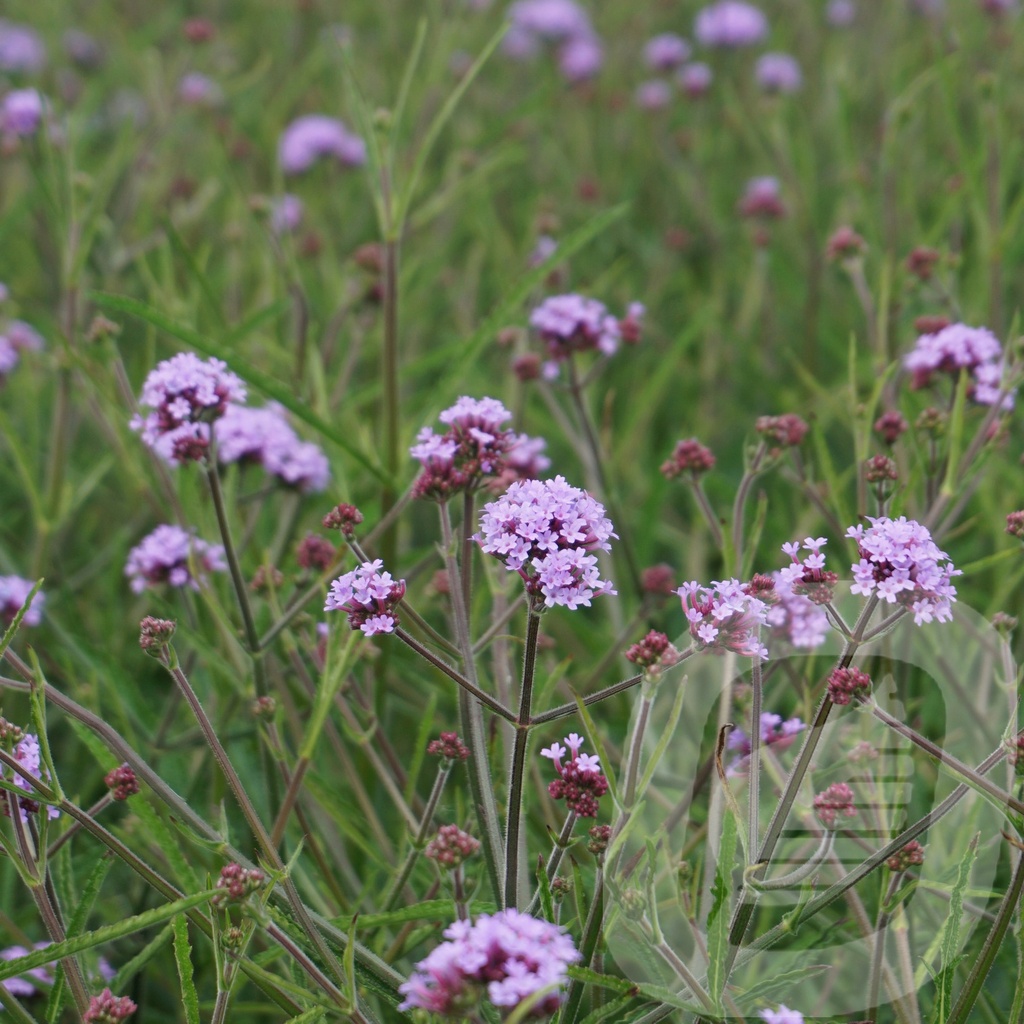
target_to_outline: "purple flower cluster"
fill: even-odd
[[[775,753],[781,753],[792,745],[797,735],[806,729],[806,724],[797,716],[784,721],[780,715],[764,711],[760,717],[760,741],[763,746],[772,748]],[[727,772],[730,776],[740,774],[746,769],[752,748],[750,736],[742,729],[734,729],[729,735],[726,747],[737,755],[728,767]]]
[[[35,582],[14,575],[0,576],[0,624],[5,629],[11,624],[33,588]],[[45,600],[44,594],[40,592],[35,595],[22,620],[22,625],[35,626],[41,622],[43,607]]]
[[[209,446],[209,424],[226,413],[229,403],[245,401],[246,391],[243,382],[219,359],[202,360],[193,353],[181,353],[158,364],[145,379],[139,403],[153,411],[132,418],[131,428],[141,433],[143,442],[171,464],[200,459]]]
[[[46,51],[42,40],[38,34],[28,26],[0,19],[0,73],[33,74],[41,71],[46,61]]]
[[[322,492],[330,481],[330,470],[326,456],[316,443],[302,441],[286,420],[284,408],[274,402],[261,409],[230,404],[214,426],[214,435],[217,445],[217,457],[221,463],[241,462],[256,463],[288,485],[304,493]]]
[[[971,378],[968,395],[979,404],[992,405],[997,402],[1003,381],[1003,349],[996,337],[988,329],[971,327],[962,323],[954,323],[946,326],[936,332],[920,336],[913,350],[904,357],[904,367],[912,373],[912,387],[919,388],[929,385],[935,374],[945,373],[957,378],[961,370],[966,370]],[[1015,390],[1001,397],[1002,410],[1011,410],[1014,404]]]
[[[759,176],[751,179],[747,182],[744,193],[739,202],[738,209],[740,215],[747,218],[778,219],[786,216],[786,208],[781,196],[781,187],[777,178],[770,176]]]
[[[802,86],[802,74],[798,62],[790,55],[783,53],[765,53],[758,59],[755,70],[755,77],[760,88],[767,93],[791,93],[796,91]]]
[[[807,599],[815,605],[825,605],[831,600],[838,577],[835,573],[825,569],[825,556],[820,552],[827,542],[825,538],[813,538],[807,537],[801,545],[796,542],[786,543],[781,548],[791,559],[791,564],[779,571],[778,575],[784,585],[788,585],[790,593]],[[799,554],[801,547],[810,553],[801,560]]]
[[[49,988],[54,984],[54,977],[51,969],[53,965],[45,965],[27,970],[24,975],[20,975],[0,981],[0,991],[6,991],[16,997],[27,998],[36,994],[40,987]],[[12,961],[29,955],[33,951],[23,946],[16,945],[0,950],[0,961]],[[50,942],[35,943],[34,950],[44,949],[49,946]],[[4,1005],[0,999],[0,1009]]]
[[[673,70],[684,64],[689,58],[692,52],[689,44],[685,39],[674,33],[664,33],[651,38],[644,47],[644,61],[653,71],[664,72]]]
[[[0,102],[0,135],[15,137],[28,137],[34,135],[38,129],[44,110],[44,101],[40,93],[35,88],[27,88],[9,91]]]
[[[20,773],[15,773],[9,781],[20,790],[24,791],[26,795],[18,798],[21,820],[27,822],[29,813],[38,813],[41,805],[35,798],[35,792],[29,778],[46,779],[49,775],[42,775],[40,745],[36,735],[24,732],[14,747],[12,754],[13,758],[19,765]],[[51,805],[47,807],[47,815],[51,820],[60,816],[57,808]],[[4,808],[4,815],[9,816],[7,800],[0,798]],[[0,766],[0,778],[6,777],[6,766]]]
[[[608,791],[608,782],[601,770],[599,756],[580,753],[584,742],[578,734],[573,733],[564,738],[565,747],[556,742],[541,751],[541,756],[552,760],[558,777],[549,784],[549,795],[556,800],[565,799],[567,807],[580,817],[596,818],[598,809],[598,800]],[[571,757],[563,766],[562,759],[568,752]]]
[[[754,45],[762,41],[768,32],[768,23],[764,14],[756,7],[741,0],[721,0],[703,9],[698,13],[694,27],[694,36],[701,45],[714,48],[736,48]]]
[[[848,528],[846,536],[857,542],[860,560],[851,567],[855,580],[850,592],[867,596],[873,594],[890,604],[898,603],[911,609],[918,625],[935,620],[942,622],[952,620],[951,603],[956,600],[956,588],[951,584],[952,577],[961,574],[949,561],[949,556],[938,548],[927,528],[915,521],[902,516],[895,520],[888,517],[868,517],[871,525],[867,530],[861,525]]]
[[[565,985],[568,966],[581,958],[571,938],[555,925],[510,908],[492,915],[481,914],[475,922],[457,921],[443,932],[446,940],[415,966],[415,972],[398,990],[406,997],[399,1010],[419,1008],[447,1017],[464,1019],[473,1013],[485,997],[499,1010],[511,1010],[536,993]],[[556,990],[539,999],[529,1012],[530,1017],[546,1017],[555,1012],[561,1002],[561,992]]]
[[[760,1018],[768,1024],[804,1024],[804,1017],[802,1013],[798,1011],[790,1009],[781,1003],[777,1010],[764,1010],[759,1013]]]
[[[541,454],[545,444],[544,440],[517,434],[503,425],[513,416],[500,401],[488,397],[477,399],[463,396],[451,407],[440,414],[440,420],[449,429],[442,435],[435,435],[430,428],[423,428],[417,436],[417,443],[410,448],[410,455],[421,463],[422,471],[414,486],[414,497],[446,500],[456,493],[475,490],[486,480],[506,486],[517,480],[531,478],[549,467],[550,461]]]
[[[44,342],[40,334],[29,324],[20,320],[10,320],[0,333],[0,379],[10,373],[20,360],[20,356],[23,351],[40,351],[44,346]]]
[[[549,354],[556,363],[568,359],[573,352],[595,350],[609,357],[616,352],[623,337],[622,325],[627,319],[637,330],[644,311],[642,305],[635,303],[630,305],[626,316],[621,321],[610,314],[604,304],[597,300],[572,293],[548,298],[532,311],[529,322],[546,346]],[[547,368],[548,377],[557,371],[557,366],[553,369]]]
[[[364,165],[366,158],[366,147],[363,140],[349,131],[340,120],[319,114],[303,115],[291,122],[281,135],[278,146],[278,159],[283,172],[287,175],[294,175],[307,171],[320,157],[334,157],[342,166],[353,167]]]
[[[813,804],[815,814],[824,827],[829,830],[835,830],[838,826],[840,816],[849,818],[857,815],[854,793],[850,786],[845,783],[833,783],[825,790],[814,797]]]
[[[677,589],[689,624],[690,635],[700,648],[714,653],[734,652],[742,656],[766,658],[768,653],[760,638],[760,628],[767,623],[767,604],[749,593],[736,578],[723,581],[713,581],[710,587],[704,587],[694,580]]]
[[[363,563],[354,570],[333,581],[325,605],[325,611],[338,610],[346,612],[351,629],[361,629],[366,636],[393,632],[399,621],[394,609],[404,596],[406,588],[405,580],[395,581],[389,572],[381,572],[383,561],[379,559]]]
[[[157,527],[129,552],[124,574],[130,578],[132,591],[138,593],[161,584],[198,590],[207,573],[226,569],[223,547],[205,542],[177,525],[164,524]]]
[[[483,551],[502,559],[509,570],[518,572],[524,580],[530,593],[543,596],[545,606],[563,605],[573,610],[580,604],[589,606],[591,597],[615,593],[610,583],[600,579],[596,557],[587,552],[610,549],[609,538],[616,536],[601,504],[584,491],[568,484],[563,477],[557,476],[553,480],[516,482],[499,498],[485,505],[480,518],[480,533],[476,537]]]
[[[509,8],[508,15],[511,25],[502,43],[504,52],[515,59],[529,59],[536,55],[545,43],[558,47],[558,60],[561,73],[570,82],[585,81],[598,73],[603,63],[603,46],[585,10],[573,0],[519,0]]]
[[[303,216],[304,208],[301,199],[295,195],[286,193],[273,202],[270,209],[269,223],[274,234],[278,236],[293,232],[300,226]]]
[[[784,579],[781,572],[774,574],[776,602],[769,607],[766,613],[766,620],[773,640],[782,640],[796,648],[815,648],[823,644],[830,627],[826,613],[806,596],[794,592],[793,584]]]

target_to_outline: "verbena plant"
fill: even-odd
[[[478,2],[389,12],[353,1],[341,27],[314,4],[224,4],[213,21],[168,4],[146,14],[100,3],[49,18],[19,2],[0,25],[0,416],[3,484],[0,760],[0,1012],[11,1021],[229,1020],[714,1021],[1021,1021],[1022,735],[1017,718],[1017,612],[1024,527],[1013,407],[1021,372],[1015,290],[1022,193],[1015,5],[988,0],[943,12],[937,3],[664,6],[527,0],[503,11]]]

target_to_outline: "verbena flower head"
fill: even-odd
[[[813,802],[814,812],[825,829],[836,830],[841,824],[840,817],[856,817],[857,811],[854,802],[854,792],[847,783],[833,783],[824,791],[815,796]]]
[[[294,194],[286,193],[275,200],[271,206],[269,222],[272,231],[277,235],[282,235],[295,231],[300,225],[303,217],[304,207],[300,198]]]
[[[219,85],[208,76],[194,71],[185,74],[179,81],[177,91],[178,98],[185,104],[196,106],[212,106],[220,103],[223,98],[223,94]]]
[[[11,624],[35,585],[33,581],[13,575],[0,576],[0,624],[5,629]],[[23,625],[33,626],[40,625],[45,598],[41,590],[35,595],[22,620]]]
[[[910,867],[923,865],[925,849],[918,840],[911,840],[885,862],[892,872],[906,872]]]
[[[827,542],[825,538],[814,538],[808,537],[800,544],[793,542],[784,544],[781,549],[791,557],[791,564],[778,572],[779,578],[788,585],[792,594],[806,598],[815,605],[825,605],[832,599],[835,585],[838,579],[837,574],[825,569],[825,557],[821,550]],[[801,559],[799,555],[801,548],[808,553]]]
[[[755,77],[761,89],[769,93],[791,93],[796,91],[802,86],[802,73],[798,62],[791,55],[783,53],[765,53],[758,59],[755,69]]]
[[[137,1004],[127,996],[116,997],[109,988],[105,988],[98,996],[93,996],[90,1000],[89,1006],[82,1018],[85,1024],[120,1024],[137,1011]]]
[[[284,408],[274,402],[261,409],[231,405],[214,425],[218,459],[223,463],[239,461],[260,464],[267,472],[304,493],[322,492],[330,481],[330,470],[326,456],[316,443],[302,441],[288,423]]]
[[[52,964],[33,968],[20,975],[0,981],[0,993],[5,991],[18,998],[26,998],[34,996],[42,989],[49,989],[54,983]],[[33,951],[21,945],[14,945],[0,950],[0,961],[12,961],[29,955]],[[51,942],[40,942],[35,944],[34,949],[39,950],[50,946]],[[4,1005],[0,999],[0,1009]]]
[[[619,320],[610,314],[602,302],[573,293],[548,298],[530,314],[529,322],[546,346],[552,360],[561,361],[567,359],[574,352],[595,350],[606,356],[614,354],[620,345],[621,333]]]
[[[704,587],[694,580],[684,584],[678,591],[689,625],[690,634],[700,649],[720,654],[730,651],[744,656],[766,658],[768,653],[759,636],[760,627],[766,624],[767,606],[763,601],[747,593],[742,584],[736,579],[712,582],[711,587]]]
[[[750,46],[761,42],[768,33],[768,23],[766,17],[757,7],[739,0],[721,0],[701,10],[695,19],[694,36],[701,45],[716,48],[733,48]]]
[[[508,17],[514,28],[548,41],[560,42],[576,37],[592,34],[592,26],[586,11],[573,0],[518,0],[508,9]]]
[[[44,110],[44,101],[37,89],[27,88],[9,91],[0,102],[0,133],[11,136],[26,137],[34,135],[38,129]]]
[[[247,391],[241,379],[229,370],[224,362],[214,358],[203,360],[192,353],[181,353],[158,364],[145,379],[140,399],[140,405],[153,411],[132,418],[131,428],[140,432],[144,443],[172,464],[200,458],[209,446],[209,424],[225,414],[230,404],[244,402]]]
[[[692,99],[697,99],[705,96],[710,89],[713,81],[713,72],[710,66],[702,62],[692,62],[683,66],[677,74],[676,79],[679,86],[686,95]]]
[[[46,62],[46,51],[42,39],[32,28],[0,18],[0,73],[31,74],[41,71]]]
[[[637,88],[635,94],[636,105],[643,110],[652,111],[664,109],[671,103],[673,96],[671,86],[666,82],[659,79],[642,82]]]
[[[872,682],[869,676],[857,667],[837,667],[830,674],[827,681],[827,690],[829,698],[834,704],[842,706],[848,705],[852,700],[870,695]]]
[[[529,1017],[547,1017],[556,1011],[562,1000],[561,988],[567,981],[567,967],[581,958],[571,939],[558,926],[510,908],[492,915],[482,914],[474,921],[457,921],[443,932],[446,940],[415,966],[414,974],[398,988],[405,998],[398,1010],[420,1008],[445,1017],[463,1019],[471,1015],[485,998],[500,1011],[511,1011],[523,1001],[545,989],[554,989],[531,1008]]]
[[[359,629],[367,636],[392,632],[400,622],[394,610],[405,594],[406,586],[405,580],[395,581],[389,572],[381,572],[383,561],[378,559],[371,562],[365,562],[355,569],[333,581],[325,605],[325,611],[338,610],[346,612],[351,629]]]
[[[798,1011],[790,1009],[781,1003],[777,1010],[763,1010],[758,1015],[768,1024],[804,1024],[804,1015]]]
[[[826,20],[829,25],[836,28],[844,28],[852,24],[856,17],[856,6],[854,0],[829,0],[826,10]]]
[[[427,845],[424,851],[424,856],[435,861],[442,867],[449,869],[457,868],[468,858],[480,849],[480,841],[461,830],[456,824],[441,825],[436,835]]]
[[[366,158],[366,149],[364,141],[350,132],[340,120],[319,114],[312,114],[299,117],[288,125],[280,137],[278,148],[278,159],[284,173],[290,175],[302,173],[307,170],[321,157],[333,157],[343,166],[352,167],[364,165]]]
[[[759,176],[749,180],[738,205],[740,215],[747,218],[776,219],[784,217],[787,211],[781,197],[781,188],[777,178],[770,176]]]
[[[694,482],[701,475],[715,466],[716,459],[711,450],[702,444],[695,437],[678,441],[671,458],[663,463],[660,470],[663,475],[670,479],[686,473]]]
[[[608,791],[608,781],[601,771],[599,757],[581,753],[585,741],[577,734],[573,733],[564,738],[565,748],[556,742],[550,747],[542,749],[541,756],[551,760],[558,775],[548,786],[549,795],[556,800],[564,799],[569,810],[584,818],[596,818],[599,807],[599,799]],[[569,753],[569,759],[563,766],[562,759]]]
[[[797,716],[783,721],[780,715],[764,711],[760,717],[760,740],[762,745],[772,748],[777,755],[792,746],[798,734],[806,729],[806,724]],[[746,770],[752,748],[750,736],[743,729],[734,729],[729,734],[726,747],[737,755],[727,768],[727,774],[731,776],[740,775]]]
[[[912,375],[912,388],[928,387],[936,374],[943,373],[957,378],[963,369],[969,374],[968,396],[980,404],[994,405],[998,399],[1003,380],[1003,349],[995,336],[988,329],[971,327],[962,323],[952,323],[933,333],[924,334],[918,338],[914,349],[904,357],[904,366]],[[1002,397],[1000,407],[1004,410],[1013,409],[1015,390]]]
[[[813,649],[824,643],[830,627],[826,613],[805,595],[796,593],[792,583],[784,579],[781,572],[774,573],[776,602],[769,607],[766,613],[766,620],[771,632],[769,647],[777,640],[781,640],[795,648]]]
[[[26,794],[18,798],[19,811],[22,822],[28,821],[28,815],[40,811],[41,805],[36,798],[36,793],[29,779],[48,780],[49,775],[43,773],[40,745],[36,735],[24,732],[13,747],[12,756],[19,766],[20,772],[9,773],[6,765],[0,765],[0,776]],[[50,819],[59,817],[59,810],[50,804],[47,808],[47,814]],[[4,816],[9,816],[8,802],[5,796],[0,798]]]
[[[596,558],[588,552],[610,549],[609,539],[614,536],[612,524],[604,515],[604,507],[584,491],[568,484],[562,476],[550,480],[515,482],[501,498],[484,505],[477,539],[483,551],[504,561],[507,568],[520,574],[532,594],[543,595],[545,606],[564,605],[572,609],[581,604],[589,606],[591,597],[615,593],[610,583],[599,578]]]
[[[671,71],[685,63],[689,58],[692,51],[688,42],[679,35],[672,33],[664,33],[651,38],[644,46],[644,59],[647,65],[653,70],[661,72]]]
[[[903,605],[913,611],[915,623],[919,625],[933,620],[948,621],[952,620],[951,603],[956,600],[956,590],[951,581],[954,576],[962,574],[949,561],[949,556],[938,548],[927,528],[915,521],[902,516],[898,519],[868,517],[871,525],[866,531],[863,525],[848,528],[846,536],[857,542],[861,561],[851,566],[855,581],[851,588],[852,593],[868,596],[874,594],[887,603]]]
[[[199,590],[208,573],[227,569],[223,547],[205,542],[177,525],[164,524],[159,526],[130,551],[124,571],[130,580],[131,589],[137,593],[162,584]]]

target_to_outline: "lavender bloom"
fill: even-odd
[[[777,601],[766,610],[766,622],[770,629],[773,640],[781,640],[796,648],[814,649],[823,643],[830,628],[826,613],[806,596],[794,592],[793,585],[778,572],[773,574]]]
[[[705,46],[717,48],[733,48],[749,46],[761,42],[768,33],[768,23],[763,13],[756,7],[741,0],[721,0],[699,11],[695,23],[694,34],[699,43]]]
[[[515,482],[499,499],[484,505],[480,521],[481,533],[475,536],[482,550],[503,560],[508,570],[518,572],[533,595],[543,595],[545,606],[562,605],[574,610],[579,604],[589,606],[591,597],[615,593],[610,583],[599,579],[596,558],[587,552],[610,549],[609,539],[614,536],[611,522],[605,518],[603,506],[585,492],[568,484],[562,476],[552,480]]]
[[[131,422],[132,429],[141,433],[143,442],[172,464],[200,458],[209,444],[209,423],[224,415],[230,403],[245,401],[246,389],[241,380],[229,370],[223,361],[213,358],[204,361],[192,353],[181,353],[160,363],[148,375],[142,389],[140,405],[154,410],[144,416],[136,415]]]
[[[281,235],[295,231],[300,225],[303,217],[304,209],[301,199],[295,195],[288,193],[275,200],[271,207],[269,220],[271,229],[275,235]]]
[[[609,314],[603,303],[577,294],[568,294],[548,298],[530,314],[529,322],[545,343],[552,358],[557,361],[567,359],[573,351],[597,350],[609,357],[618,349],[621,336],[619,321]]]
[[[263,408],[251,408],[229,404],[224,415],[214,424],[214,434],[217,444],[218,461],[225,463],[240,461],[260,464],[267,472],[304,493],[322,492],[329,482],[330,472],[327,458],[316,444],[301,441],[285,418],[284,409],[274,402]]]
[[[501,47],[503,54],[517,61],[525,61],[536,57],[541,48],[541,40],[530,31],[513,24],[508,30],[502,40]]]
[[[770,93],[791,93],[797,91],[802,84],[802,76],[799,64],[792,56],[784,53],[766,53],[758,59],[755,71],[756,80],[763,91]]]
[[[790,1009],[781,1003],[777,1011],[767,1010],[762,1010],[759,1015],[767,1024],[804,1024],[804,1015],[798,1011]]]
[[[599,38],[593,34],[576,36],[563,44],[558,53],[559,68],[562,75],[569,83],[576,83],[585,81],[597,75],[603,64],[603,47]]]
[[[40,990],[40,986],[47,989],[54,984],[54,977],[51,970],[52,964],[31,969],[24,974],[0,981],[0,991],[6,991],[16,997],[32,997]],[[33,951],[23,946],[16,945],[0,950],[0,961],[12,961],[29,955]],[[51,942],[35,943],[34,950],[46,948]],[[0,1008],[3,1005],[0,999]]]
[[[131,581],[131,589],[137,593],[162,584],[199,590],[208,572],[226,570],[223,547],[205,542],[179,526],[165,524],[157,527],[130,551],[124,571]]]
[[[680,66],[690,57],[691,47],[685,39],[673,33],[664,33],[651,38],[644,47],[644,58],[647,65],[653,70],[661,72],[670,71]]]
[[[509,8],[508,15],[513,28],[548,41],[559,42],[592,34],[591,22],[585,10],[572,0],[519,0]]]
[[[38,813],[41,805],[35,798],[35,792],[29,779],[49,779],[48,775],[42,775],[40,746],[37,736],[25,732],[13,751],[13,758],[19,764],[20,774],[15,772],[10,780],[18,789],[25,791],[26,796],[18,798],[21,820],[27,822],[29,813]],[[58,817],[60,813],[56,807],[49,805],[46,813],[51,820]],[[9,816],[7,801],[2,800],[5,816]],[[0,777],[7,775],[5,766],[0,772]]]
[[[845,28],[852,24],[856,16],[856,8],[854,0],[830,0],[826,10],[826,19],[829,25],[836,28]]]
[[[702,587],[695,580],[684,584],[678,591],[689,625],[690,634],[700,649],[706,649],[713,653],[733,652],[746,657],[767,658],[768,652],[759,639],[759,628],[766,623],[766,604],[759,599],[748,594],[737,579],[712,582],[711,587]]]
[[[394,610],[405,594],[406,585],[404,580],[395,581],[389,572],[381,572],[383,561],[378,559],[363,564],[333,581],[325,605],[325,611],[338,610],[346,612],[351,629],[361,629],[366,636],[392,632],[400,622]]]
[[[33,581],[12,575],[0,577],[0,622],[4,629],[9,627],[35,585]],[[22,625],[35,626],[40,625],[45,598],[43,592],[38,592],[33,599],[22,620]]]
[[[103,46],[96,38],[83,30],[72,28],[65,32],[63,38],[64,49],[69,59],[83,69],[93,69],[102,64],[105,55]]]
[[[44,45],[38,34],[27,26],[0,19],[0,72],[19,74],[31,74],[41,72],[46,60],[46,53]]]
[[[848,528],[846,536],[857,541],[860,561],[851,567],[856,582],[850,587],[853,594],[873,595],[890,604],[897,603],[913,610],[915,623],[919,625],[936,620],[940,622],[952,620],[951,603],[956,600],[956,590],[951,581],[952,577],[961,574],[949,561],[949,556],[938,548],[927,528],[915,521],[902,516],[896,520],[885,517],[867,517],[872,524],[867,530],[861,525]]]
[[[535,994],[566,982],[568,965],[581,959],[571,939],[557,926],[510,908],[492,915],[481,914],[475,922],[457,921],[444,931],[446,940],[415,966],[415,972],[398,990],[406,997],[399,1010],[419,1008],[447,1017],[463,1017],[485,997],[498,1009],[510,1010]],[[560,991],[552,991],[531,1007],[529,1017],[548,1017],[557,1010],[562,998]]]
[[[709,90],[713,80],[713,73],[711,68],[706,64],[699,62],[692,62],[681,68],[677,75],[677,81],[680,87],[687,96],[694,99],[703,97]]]
[[[333,157],[344,166],[352,167],[364,165],[366,158],[366,148],[363,140],[348,131],[341,121],[324,115],[310,114],[298,118],[288,125],[280,137],[278,149],[278,159],[284,173],[288,175],[298,174],[307,170],[321,157]]]
[[[206,75],[198,72],[189,72],[184,75],[179,82],[177,90],[178,98],[184,103],[196,106],[215,105],[221,102],[223,95],[219,85]]]
[[[29,324],[20,320],[13,320],[8,323],[4,333],[10,343],[19,351],[41,351],[45,346],[45,342],[37,330]]]
[[[0,131],[7,135],[22,137],[33,136],[38,129],[42,117],[44,106],[42,97],[37,90],[30,88],[9,91],[0,103]]]
[[[781,198],[781,189],[778,179],[769,176],[751,178],[747,183],[744,194],[738,205],[738,210],[742,217],[776,219],[785,216],[786,210]]]
[[[662,80],[651,80],[642,83],[638,86],[635,95],[635,102],[642,110],[653,111],[664,109],[671,103],[672,93],[670,86]]]
[[[913,350],[904,357],[904,367],[912,373],[912,387],[919,388],[929,385],[936,373],[945,373],[957,378],[961,370],[966,370],[973,379],[968,386],[968,395],[979,404],[992,405],[998,400],[1003,376],[1003,352],[1000,343],[988,329],[971,327],[962,323],[953,323],[932,334],[925,334],[919,337]],[[1015,389],[1002,397],[1001,407],[1005,412],[1013,409]]]
[[[19,354],[17,349],[6,336],[0,334],[0,379],[10,373],[16,366],[19,360]]]

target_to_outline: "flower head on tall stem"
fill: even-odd
[[[851,567],[855,579],[851,593],[867,596],[874,595],[890,604],[897,603],[913,611],[915,623],[919,625],[934,620],[941,622],[952,620],[951,603],[956,600],[956,590],[951,581],[954,576],[962,574],[949,563],[949,556],[938,548],[926,526],[902,516],[895,520],[885,517],[868,517],[871,526],[867,529],[860,525],[848,528],[846,536],[857,542],[860,560]]]
[[[226,570],[224,547],[203,541],[177,525],[164,524],[155,529],[130,551],[124,570],[131,582],[131,589],[138,593],[162,584],[199,590],[207,573]]]
[[[599,798],[608,791],[608,782],[601,770],[599,757],[581,753],[584,741],[578,734],[573,733],[564,738],[565,747],[556,742],[541,751],[541,756],[551,760],[559,777],[549,783],[549,795],[556,800],[565,799],[568,808],[582,818],[593,818],[597,816]],[[562,760],[568,752],[569,758],[564,765]]]
[[[768,446],[770,458],[778,458],[786,448],[798,447],[803,441],[809,429],[808,424],[799,416],[793,413],[789,413],[776,416],[760,416],[755,423],[755,429]]]
[[[850,818],[856,816],[857,812],[854,802],[854,792],[847,783],[833,783],[825,790],[815,796],[813,801],[814,811],[822,825],[829,830],[836,830],[840,823],[838,819],[842,817]]]
[[[382,572],[383,562],[378,559],[371,562],[365,562],[354,570],[333,581],[325,605],[325,611],[340,610],[346,612],[351,629],[360,629],[367,636],[393,632],[399,622],[395,609],[404,596],[406,588],[405,580],[395,581],[389,572]]]
[[[281,135],[278,146],[278,159],[284,175],[295,175],[305,172],[321,157],[333,157],[342,167],[355,167],[363,165],[366,160],[366,145],[360,137],[350,132],[342,122],[335,118],[320,114],[310,114],[299,117],[289,124]]]
[[[762,41],[768,33],[768,23],[764,14],[755,6],[742,0],[720,0],[700,10],[694,24],[694,36],[702,46],[730,49],[754,45]]]
[[[759,1013],[759,1017],[768,1024],[804,1024],[804,1017],[802,1013],[798,1011],[790,1009],[784,1004],[780,1004],[777,1010],[764,1010]]]
[[[923,865],[925,849],[918,840],[912,840],[885,862],[892,872],[906,872],[910,867]]]
[[[13,773],[13,777],[7,780],[26,794],[18,798],[21,820],[26,823],[29,814],[39,813],[41,805],[35,796],[35,792],[30,779],[47,780],[49,776],[42,767],[41,749],[38,738],[35,734],[7,729],[13,742],[12,757],[19,765],[20,773]],[[60,816],[57,807],[47,806],[47,815],[51,820]],[[8,801],[0,798],[4,816],[10,817]],[[0,777],[6,776],[7,768],[0,765]]]
[[[644,61],[653,71],[664,72],[676,69],[689,59],[692,49],[687,41],[675,33],[663,33],[651,38],[644,46]]]
[[[31,592],[35,584],[31,581],[14,575],[0,577],[0,623],[5,629],[11,625]],[[22,619],[22,625],[35,626],[41,622],[45,596],[40,590],[33,598]]]
[[[803,541],[802,545],[795,542],[784,544],[781,549],[791,558],[791,564],[779,571],[779,578],[791,588],[793,594],[804,597],[816,605],[825,605],[831,601],[838,578],[836,573],[825,569],[825,557],[820,550],[827,542],[825,538],[808,538]],[[799,555],[801,547],[810,553],[801,559]]]
[[[702,444],[695,438],[689,438],[678,442],[670,459],[665,461],[661,467],[661,473],[669,479],[685,474],[694,482],[715,465],[716,459],[711,450]]]
[[[548,297],[530,313],[529,323],[545,345],[557,373],[557,364],[568,359],[574,352],[597,351],[605,356],[614,355],[623,339],[623,325],[628,323],[627,333],[638,331],[644,308],[635,303],[630,306],[626,316],[621,320],[610,314],[603,302],[574,293]]]
[[[710,587],[701,586],[697,581],[690,581],[678,589],[691,634],[699,649],[719,654],[729,651],[748,657],[768,658],[768,651],[760,640],[759,629],[767,623],[765,602],[749,594],[737,579],[712,582]]]
[[[477,852],[481,845],[479,841],[462,830],[455,824],[441,825],[436,835],[427,845],[424,851],[424,856],[435,861],[439,866],[449,870],[457,868],[468,858]]]
[[[105,988],[99,996],[92,997],[87,1010],[83,1017],[83,1021],[87,1024],[120,1024],[137,1011],[137,1005],[127,996],[115,997],[109,988]]]
[[[769,649],[775,643],[781,641],[795,648],[813,649],[824,643],[830,626],[826,612],[806,596],[795,592],[793,584],[784,579],[780,571],[774,575],[776,600],[768,609],[765,617],[770,630]]]

